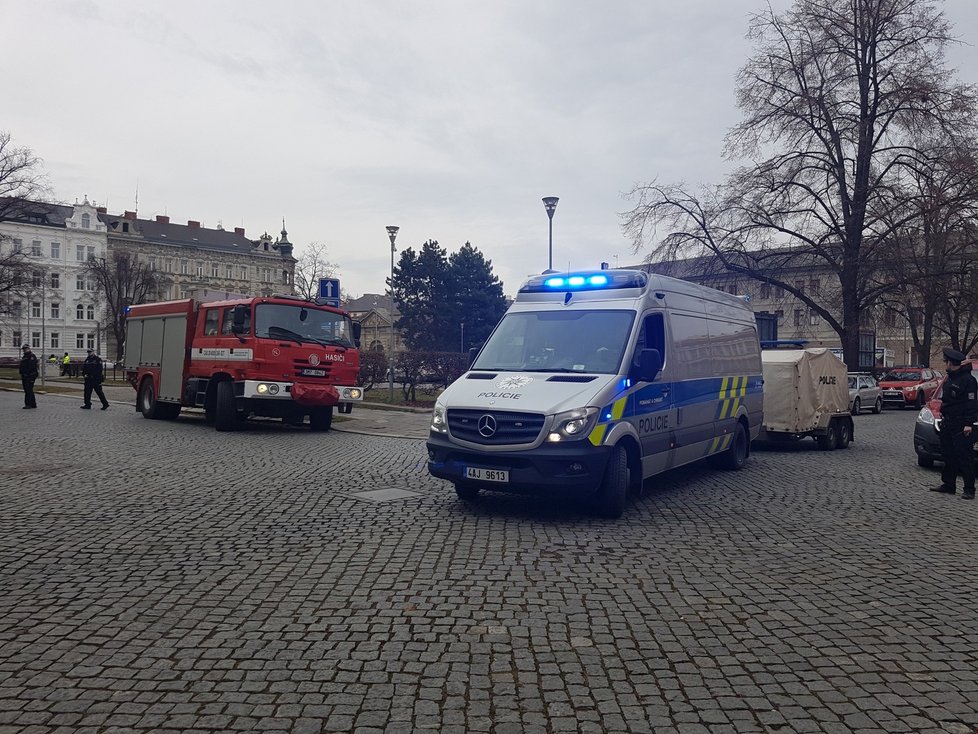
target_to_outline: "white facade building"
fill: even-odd
[[[20,357],[22,344],[29,344],[39,359],[47,360],[52,353],[60,360],[66,352],[75,361],[84,359],[87,348],[100,348],[105,319],[104,311],[94,278],[86,274],[85,264],[89,258],[105,258],[107,248],[107,231],[94,206],[86,198],[83,202],[68,206],[32,202],[24,203],[0,222],[0,246],[4,251],[19,250],[25,254],[32,268],[21,285],[6,294],[0,308],[0,357]]]

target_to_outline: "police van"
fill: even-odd
[[[743,468],[762,423],[762,384],[760,348],[754,315],[744,299],[713,289],[643,271],[622,269],[540,275],[529,278],[469,369],[436,400],[427,444],[430,474],[453,482],[459,498],[471,501],[481,489],[592,495],[597,513],[616,518],[623,513],[629,490],[638,490],[647,477],[708,457],[725,469]]]

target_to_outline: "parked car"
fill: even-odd
[[[884,403],[889,406],[898,407],[915,407],[919,409],[934,397],[943,374],[937,370],[925,367],[915,366],[893,368],[882,377],[879,382]]]
[[[883,400],[879,385],[873,376],[867,373],[848,373],[848,382],[850,411],[854,415],[858,415],[864,407],[870,408],[874,414],[879,414],[883,408]]]
[[[935,461],[943,461],[939,436],[941,421],[942,390],[944,381],[943,376],[933,397],[921,408],[915,421],[914,432],[914,444],[918,465],[924,467],[932,467]],[[976,444],[976,459],[978,459],[978,444]],[[973,364],[969,359],[962,364]]]

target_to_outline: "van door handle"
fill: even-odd
[[[664,396],[668,396],[670,393],[671,392],[669,388],[663,388],[661,394]]]

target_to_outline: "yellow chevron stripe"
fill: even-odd
[[[612,416],[613,420],[617,421],[621,419],[623,415],[627,402],[627,396],[621,398],[613,403],[612,410]]]
[[[722,445],[721,447],[721,451],[728,449],[732,440],[733,434],[728,434],[723,437]]]
[[[721,382],[721,387],[719,393],[719,398],[723,400],[726,396],[726,392],[728,384],[730,378],[724,377]]]
[[[607,432],[608,424],[598,424],[589,436],[589,441],[595,446],[600,446]]]

